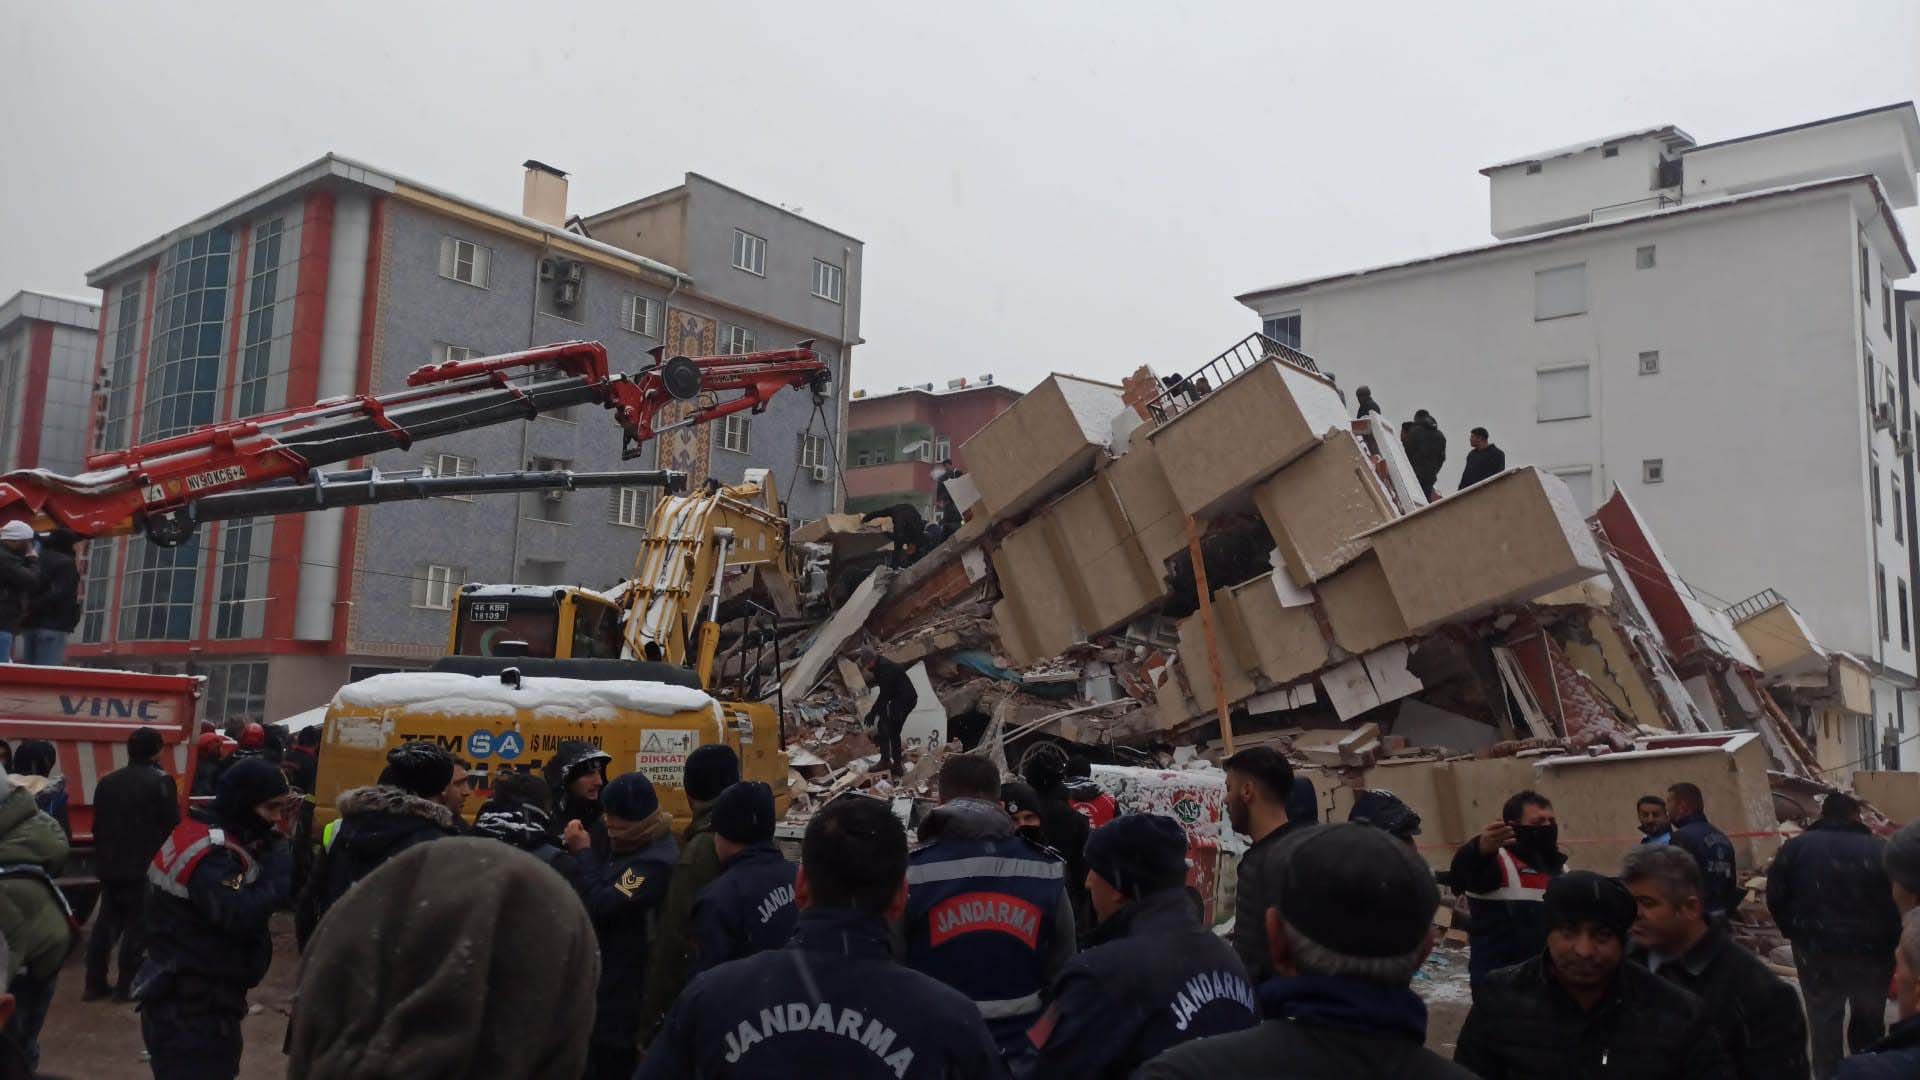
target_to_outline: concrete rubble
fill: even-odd
[[[1080,753],[1103,767],[1209,776],[1230,750],[1263,743],[1285,751],[1322,794],[1324,810],[1342,820],[1357,789],[1390,788],[1423,816],[1422,851],[1437,869],[1521,787],[1537,787],[1557,802],[1575,866],[1614,867],[1634,834],[1633,800],[1683,778],[1703,786],[1716,823],[1737,839],[1743,868],[1760,868],[1781,840],[1780,822],[1811,817],[1817,796],[1844,782],[1821,728],[1864,708],[1865,668],[1821,647],[1784,601],[1728,611],[1706,603],[1686,584],[1624,493],[1587,516],[1556,476],[1521,466],[1427,505],[1387,417],[1351,420],[1343,394],[1302,355],[1257,337],[1184,380],[1141,369],[1120,387],[1055,374],[964,444],[972,472],[957,484],[967,524],[909,568],[873,573],[824,623],[787,643],[784,689],[796,816],[848,791],[900,800],[925,795],[939,757],[964,749],[992,753],[1014,773],[1032,753]],[[900,782],[862,769],[877,753],[859,724],[871,695],[850,658],[862,644],[924,670],[946,724],[907,744],[916,767]],[[1200,841],[1232,849],[1231,833],[1193,805],[1183,817]],[[1920,791],[1890,780],[1883,796],[1920,815]],[[854,519],[819,528],[814,539],[863,530]],[[878,551],[879,525],[864,526],[863,551]]]

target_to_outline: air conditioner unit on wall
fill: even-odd
[[[818,464],[812,467],[812,477],[814,481],[824,483],[830,479],[830,473],[828,467],[823,464]]]

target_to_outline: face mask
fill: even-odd
[[[1521,849],[1546,854],[1557,850],[1558,829],[1557,823],[1548,825],[1515,826],[1516,839],[1515,846]]]
[[[1044,841],[1042,835],[1042,830],[1038,827],[1029,826],[1021,828],[1017,830],[1019,835],[1032,842],[1039,845],[1044,845]]]

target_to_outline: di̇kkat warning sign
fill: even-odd
[[[698,743],[697,731],[683,729],[647,730],[642,737],[640,750],[636,754],[635,769],[656,785],[665,784],[675,786],[682,784],[686,759]]]

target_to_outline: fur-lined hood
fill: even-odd
[[[335,804],[343,818],[375,814],[419,817],[447,831],[455,828],[453,811],[443,804],[419,797],[396,787],[384,785],[371,785],[342,791]]]

